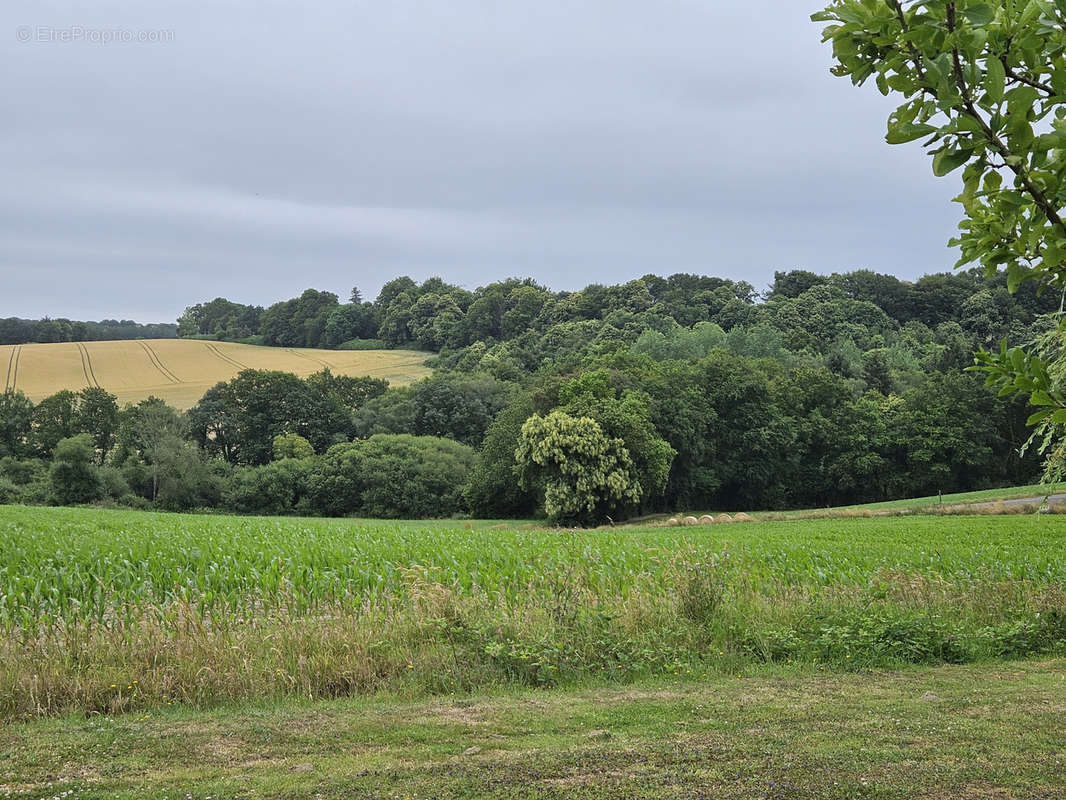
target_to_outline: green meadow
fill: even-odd
[[[68,713],[110,714],[191,705],[199,708],[274,698],[329,698],[392,692],[425,697],[513,687],[629,684],[657,676],[727,674],[755,666],[799,664],[847,671],[915,664],[967,663],[1066,652],[1066,517],[1027,515],[804,520],[683,528],[647,527],[575,531],[511,524],[257,518],[13,507],[0,507],[0,716],[14,720]]]

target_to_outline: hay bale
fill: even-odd
[[[702,525],[714,524],[715,522],[714,518],[709,515],[702,515],[699,519],[699,523]]]
[[[717,517],[717,522],[722,523],[731,523],[735,520],[727,514],[722,514]]]
[[[684,518],[684,524],[689,526],[698,525],[698,520],[692,516],[688,516]]]
[[[675,527],[681,524],[677,518],[671,518],[665,523],[669,527]]]
[[[755,520],[749,515],[743,512],[736,514],[733,518],[733,522],[751,522]]]

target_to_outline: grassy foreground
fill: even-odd
[[[1063,718],[1066,713],[1066,662],[1059,660],[965,667],[912,668],[890,673],[826,675],[807,669],[767,671],[753,677],[720,677],[699,682],[665,678],[633,690],[606,688],[547,693],[535,691],[414,701],[399,698],[262,705],[197,714],[188,710],[168,710],[136,717],[81,717],[16,724],[0,729],[0,796],[19,798],[263,798],[663,798],[823,798],[831,800],[941,798],[1060,798],[1066,796],[1066,755],[1063,751]]]
[[[849,671],[914,664],[967,663],[1041,655],[1066,655],[1066,516],[914,517],[770,522],[701,527],[573,531],[441,523],[251,518],[0,507],[0,721],[69,713],[112,714],[296,697],[320,699],[397,692],[413,696],[460,694],[508,687],[567,687],[592,680],[621,686],[665,675],[716,675],[764,665],[808,664]]]

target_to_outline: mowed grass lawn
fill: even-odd
[[[0,730],[0,796],[23,798],[213,798],[365,798],[427,800],[431,798],[775,798],[980,800],[1066,798],[1066,760],[1063,719],[1066,714],[1066,660],[1041,660],[989,665],[920,668],[852,674],[826,674],[805,667],[693,680],[653,679],[638,686],[547,692],[528,690],[412,701],[404,697],[250,705],[207,712],[169,709],[136,716],[79,716],[9,725]]]
[[[179,409],[191,408],[214,384],[231,378],[244,368],[278,370],[305,376],[327,367],[336,374],[384,378],[394,385],[405,385],[432,373],[423,363],[431,354],[405,350],[349,351],[264,347],[233,343],[177,339],[160,339],[0,346],[0,375],[5,375],[5,387],[20,390],[35,402],[62,389],[79,390],[88,386],[99,386],[116,395],[121,403],[136,402],[154,394]]]

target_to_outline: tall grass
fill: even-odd
[[[201,704],[295,694],[315,697],[398,689],[449,693],[506,682],[546,686],[594,677],[621,681],[651,672],[735,668],[758,661],[815,661],[845,668],[1001,657],[1063,650],[1066,639],[1066,519],[1060,517],[920,517],[760,523],[705,528],[581,531],[470,529],[463,523],[402,523],[174,515],[91,510],[0,508],[0,716],[9,718],[74,710],[107,713],[174,702]]]

